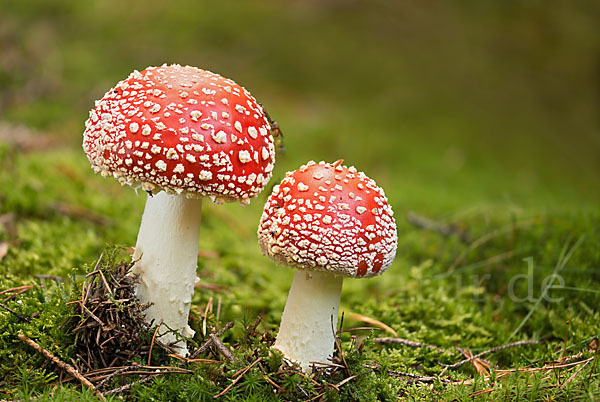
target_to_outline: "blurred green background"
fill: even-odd
[[[143,1],[22,1],[0,0],[0,119],[12,122],[21,122],[78,146],[87,113],[97,98],[133,70],[164,63],[190,64],[214,71],[245,85],[282,126],[287,154],[279,158],[276,177],[310,159],[331,161],[341,158],[378,180],[399,212],[415,208],[427,211],[432,196],[438,206],[455,208],[469,202],[514,202],[521,205],[582,207],[599,204],[600,192],[600,7],[596,1],[580,0],[565,2],[529,1],[499,1],[429,2],[329,0],[294,1]]]
[[[307,160],[347,160],[383,186],[395,212],[399,234],[398,257],[383,277],[345,282],[341,309],[379,319],[406,338],[452,349],[458,345],[480,350],[516,339],[550,339],[537,349],[511,349],[496,359],[501,367],[518,367],[556,359],[568,330],[570,349],[583,352],[598,333],[600,294],[600,5],[597,0],[546,1],[528,0],[442,2],[378,0],[232,1],[0,0],[0,290],[29,283],[41,286],[35,275],[84,275],[107,244],[134,245],[146,195],[93,174],[81,148],[83,125],[96,100],[133,70],[166,63],[189,64],[217,72],[247,87],[282,127],[286,152],[278,154],[271,187]],[[263,316],[266,328],[276,330],[293,274],[260,255],[255,232],[268,189],[249,206],[204,204],[198,273],[201,279],[192,303],[193,317],[201,316],[210,299],[222,301],[221,321]],[[0,377],[17,390],[45,389],[44,371],[15,337],[25,327],[0,310]],[[424,349],[367,346],[368,357],[394,369],[440,374],[438,358],[449,364],[459,358]],[[40,326],[37,339],[57,351],[57,341],[45,334],[46,323],[60,332],[59,315],[32,295],[25,295],[10,306],[25,314],[40,312],[46,321],[37,320],[29,327]],[[597,398],[599,376],[578,375],[570,387],[542,387],[548,399]],[[401,394],[421,398],[425,388],[407,387],[404,381],[382,373],[370,390],[394,389],[390,401]],[[410,211],[437,221],[457,237],[423,229],[406,219]],[[466,387],[456,386],[442,394],[430,394],[432,400],[472,400]],[[526,256],[535,263],[535,276],[516,284],[517,301],[511,295],[510,280],[527,271]],[[546,289],[545,277],[560,269],[565,287]],[[529,387],[529,377],[511,377],[506,388],[511,392]],[[523,301],[525,296],[537,298],[546,293],[565,299],[559,303]],[[451,374],[460,379],[473,378],[473,368],[466,365]],[[501,388],[488,399],[508,398]],[[345,327],[362,324],[346,316]],[[31,367],[37,367],[38,382],[32,381]],[[237,325],[228,342],[238,342]],[[528,398],[536,400],[537,387]]]

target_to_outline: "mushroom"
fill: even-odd
[[[133,257],[135,264],[132,272],[140,278],[135,292],[141,302],[151,304],[146,312],[147,320],[156,324],[161,320],[166,331],[160,339],[166,343],[174,343],[179,337],[174,332],[191,337],[194,333],[188,325],[188,317],[196,276],[202,198],[207,196],[217,203],[236,201],[246,204],[260,193],[271,177],[274,163],[274,147],[269,122],[261,106],[248,91],[231,80],[214,73],[189,66],[165,65],[134,72],[105,94],[90,113],[83,139],[83,148],[95,172],[116,178],[121,184],[143,189],[149,194],[143,216]],[[187,354],[185,343],[180,340],[176,345],[181,355]]]
[[[262,252],[270,257],[273,261],[296,269],[285,307],[282,315],[280,329],[274,346],[289,360],[298,363],[304,371],[309,371],[313,362],[324,362],[333,355],[334,343],[343,277],[362,278],[378,275],[388,269],[394,259],[397,246],[397,231],[392,210],[382,189],[371,179],[354,168],[342,166],[341,160],[332,164],[321,162],[317,164],[312,161],[292,172],[288,172],[280,185],[275,186],[265,205],[258,229],[258,238]]]

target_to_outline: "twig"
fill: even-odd
[[[242,376],[254,366],[262,360],[262,357],[260,357],[251,364],[242,370],[228,387],[226,387],[223,391],[218,394],[214,395],[213,398],[216,399],[226,394],[242,377]]]
[[[133,364],[135,365],[123,367],[114,371],[104,378],[101,382],[96,385],[97,388],[100,389],[106,385],[110,380],[116,376],[132,370],[138,369],[140,367],[136,364]]]
[[[425,217],[417,215],[417,214],[411,211],[407,213],[406,218],[409,222],[418,228],[434,232],[440,234],[445,237],[448,237],[452,235],[457,235],[460,239],[462,241],[466,243],[470,239],[466,232],[461,230],[455,225],[447,225],[437,222]]]
[[[213,298],[211,295],[208,302],[207,302],[203,317],[202,326],[202,332],[203,336],[206,336],[206,334],[207,320],[209,309],[212,314],[212,308]]]
[[[598,356],[600,349],[597,338],[596,340],[595,338],[595,352],[593,364],[589,375],[588,378],[588,383],[591,379],[591,377],[595,370],[598,359]]]
[[[4,308],[4,309],[12,314],[24,322],[29,323],[31,322],[28,318],[16,312],[2,303],[0,303],[0,307]]]
[[[213,340],[209,338],[204,344],[189,357],[190,359],[194,359],[209,348]],[[234,326],[234,322],[230,321],[220,330],[215,334],[215,336],[219,337],[223,335],[226,331],[230,329]]]
[[[336,384],[336,387],[340,387],[346,383],[358,377],[361,374],[358,374],[348,377]]]
[[[103,259],[103,252],[100,253],[102,254],[100,254],[92,272],[86,275],[86,279],[91,276],[95,273],[99,271],[99,268],[101,263]]]
[[[324,368],[328,367],[344,369],[346,368],[344,365],[338,364],[331,362],[310,361],[309,361],[309,363],[313,365],[317,368]]]
[[[301,384],[296,383],[297,388],[300,389],[301,392],[307,397],[309,397],[308,393],[299,385]]]
[[[405,372],[397,371],[390,371],[389,373],[392,375],[409,378],[414,382],[432,383],[438,379],[443,383],[447,382],[447,380],[439,377],[427,376],[423,376]]]
[[[177,359],[186,363],[198,363],[215,364],[219,364],[223,363],[223,362],[219,360],[207,359],[199,358],[193,359],[185,357],[180,356],[176,354],[168,354],[168,356]]]
[[[11,300],[17,296],[22,294],[34,287],[33,286],[29,287],[27,286],[23,289],[19,290],[12,294],[4,298],[3,301],[5,303]]]
[[[152,352],[155,341],[156,336],[159,330],[163,323],[163,319],[161,318],[155,330],[152,338],[150,347],[148,355],[147,365],[149,365],[151,364],[151,360]]]
[[[563,353],[562,357],[563,359],[566,355],[567,347],[568,343],[568,339],[570,328],[570,321],[568,320],[566,321],[567,327],[565,335]]]
[[[348,377],[336,384],[336,387],[340,387],[354,379],[362,375],[364,375],[372,372],[376,369],[373,368],[371,369],[352,376]]]
[[[496,380],[503,378],[513,373],[517,374],[520,373],[529,373],[554,370],[560,368],[566,368],[576,366],[582,364],[587,365],[593,360],[593,356],[587,359],[563,364],[547,364],[542,367],[528,367],[524,368],[502,369],[496,369],[495,372],[496,376],[495,377]],[[441,379],[451,385],[472,385],[475,383],[471,380],[448,381]],[[491,377],[488,376],[481,379],[486,382],[493,381]],[[546,376],[540,380],[546,380],[550,378],[550,376]],[[531,387],[534,385],[530,385],[527,387]]]
[[[590,360],[587,360],[582,366],[565,381],[559,388],[562,389],[578,374],[590,363]]]
[[[565,334],[564,341],[563,352],[561,357],[560,360],[564,360],[566,356],[570,326],[570,321],[568,320],[567,319],[566,324],[567,326]],[[560,383],[560,369],[559,369],[555,372],[557,383]]]
[[[494,391],[497,389],[495,388],[486,388],[488,389],[484,389],[470,393],[469,396],[473,397],[476,396],[481,395],[485,393],[489,393]]]
[[[334,338],[335,346],[339,352],[340,358],[343,363],[348,376],[350,376],[350,370],[346,361],[343,350],[341,346],[340,338],[337,336],[333,321],[334,320],[333,315],[330,316],[331,322],[331,326],[332,334]],[[342,312],[342,321],[340,324],[340,329],[343,322],[344,312],[343,314]]]
[[[272,385],[279,391],[281,390],[281,386],[280,386],[271,379],[269,378],[267,374],[263,374],[263,376],[267,382],[268,382]]]
[[[340,333],[351,332],[358,331],[377,330],[383,330],[382,328],[372,327],[353,327],[355,328],[341,329],[337,331]],[[394,338],[389,338],[392,339]]]
[[[215,316],[217,324],[215,325],[217,326],[220,319],[221,307],[222,300],[220,296],[218,298],[217,309],[216,316]]]
[[[19,339],[28,345],[61,368],[66,371],[74,377],[84,385],[93,391],[103,400],[105,399],[103,396],[89,380],[78,372],[74,367],[65,362],[64,362],[47,350],[43,348],[37,343],[21,333],[20,332],[17,336]]]
[[[254,333],[259,325],[260,325],[263,319],[263,318],[260,314],[255,321],[254,323],[248,325],[247,330],[248,333]]]
[[[419,348],[424,347],[422,348],[427,348],[431,350],[438,350],[443,353],[448,352],[448,351],[437,346],[433,345],[425,344],[420,342],[407,340],[407,339],[388,337],[381,337],[379,338],[375,338],[374,341],[375,343],[388,344],[399,344],[411,347]]]
[[[340,333],[341,333],[343,326],[345,314],[345,311],[342,311],[338,328],[337,333]],[[334,333],[334,337],[336,334],[336,333]]]
[[[0,295],[11,292],[20,292],[32,289],[35,286],[31,285],[23,285],[25,286],[21,286],[7,289],[0,291]]]
[[[148,382],[154,378],[158,376],[159,375],[154,373],[144,378],[143,378],[136,382],[136,381],[129,383],[117,388],[108,391],[103,394],[108,395],[112,395],[117,394],[130,389],[132,387],[137,384],[142,384]]]
[[[107,290],[107,294],[109,295],[109,298],[114,298],[113,291],[108,284],[108,283],[104,274],[102,271],[103,270],[100,270],[98,271],[105,286]]]
[[[83,310],[85,310],[96,322],[100,324],[103,328],[106,327],[105,323],[103,322],[91,311],[83,304],[80,303],[81,306]],[[77,302],[80,302],[78,299]]]
[[[209,337],[212,341],[212,342],[224,357],[233,362],[237,360],[236,359],[232,353],[221,341],[215,334],[210,334]]]
[[[134,365],[129,366],[109,367],[92,370],[86,372],[86,377],[91,382],[102,381],[108,377],[113,377],[116,375],[126,376],[124,375],[151,375],[158,374],[156,375],[169,374],[193,374],[193,370],[184,369],[180,367],[170,366],[156,366]],[[74,377],[68,377],[62,382],[72,381]],[[99,388],[100,383],[95,387]]]
[[[459,348],[464,357],[471,360],[471,362],[478,374],[482,374],[486,377],[490,375],[488,370],[491,366],[491,364],[480,359],[474,357],[472,351],[468,349]],[[445,367],[441,374],[445,373],[447,369]]]
[[[325,395],[326,393],[326,391],[322,392],[315,396],[307,400],[306,402],[311,402],[319,399]]]
[[[384,323],[378,320],[360,314],[354,313],[348,313],[349,317],[352,319],[359,321],[365,322],[383,329],[391,334],[395,337],[399,337],[398,336],[397,332],[390,327]]]
[[[593,357],[590,358],[573,362],[563,364],[559,364],[545,365],[542,367],[534,367],[515,369],[498,369],[494,371],[499,374],[504,374],[520,372],[534,372],[548,370],[552,370],[558,368],[563,368],[575,366],[579,364],[586,363],[593,360]]]
[[[523,340],[499,346],[493,348],[480,353],[469,358],[450,365],[448,365],[441,363],[439,363],[447,369],[450,368],[456,368],[461,366],[466,363],[470,362],[482,356],[487,354],[492,353],[512,347],[523,345],[537,344],[540,342],[536,340]]]

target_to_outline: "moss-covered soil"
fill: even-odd
[[[249,88],[283,128],[286,153],[279,153],[272,185],[308,159],[344,160],[375,179],[384,189],[395,212],[399,233],[398,256],[390,270],[378,278],[345,281],[341,308],[344,314],[335,365],[309,378],[281,365],[281,357],[270,350],[293,274],[262,256],[254,234],[267,193],[248,206],[204,204],[198,264],[199,281],[192,303],[193,347],[203,345],[211,332],[235,323],[218,338],[233,354],[235,362],[213,345],[188,363],[175,358],[152,341],[153,330],[139,329],[139,349],[117,362],[124,372],[96,371],[88,376],[108,400],[215,400],[281,400],[600,400],[600,365],[597,361],[600,312],[600,181],[598,160],[597,74],[592,66],[600,44],[597,26],[598,8],[578,2],[558,8],[530,2],[491,6],[438,6],[433,13],[427,6],[308,1],[292,6],[269,2],[187,2],[171,9],[151,0],[137,7],[116,1],[0,2],[0,111],[0,400],[96,400],[100,397],[17,337],[23,334],[66,363],[87,371],[79,327],[85,315],[77,302],[101,254],[103,273],[130,260],[146,196],[93,174],[80,147],[83,123],[94,100],[133,69],[169,61],[202,66],[232,77]],[[492,352],[458,366],[463,358],[518,341],[533,341]],[[124,312],[129,303],[106,297],[108,307]],[[418,345],[381,340],[391,337],[422,343]],[[133,381],[131,388],[112,391]]]

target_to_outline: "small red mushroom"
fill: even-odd
[[[214,73],[188,66],[164,65],[134,72],[105,94],[90,113],[84,134],[83,148],[95,171],[105,176],[113,175],[120,183],[145,190],[149,193],[133,258],[136,262],[132,272],[141,278],[135,292],[141,302],[152,303],[146,313],[148,321],[163,321],[163,326],[189,336],[194,334],[187,324],[196,275],[201,198],[207,196],[217,203],[236,200],[246,204],[263,190],[271,176],[274,163],[274,149],[269,123],[261,106],[248,91],[231,80]],[[163,342],[176,341],[171,332],[162,337]],[[180,354],[185,355],[188,351],[180,341]]]
[[[266,203],[258,229],[259,243],[263,252],[275,262],[295,268],[296,272],[281,320],[281,325],[274,347],[282,352],[286,358],[299,364],[305,371],[309,369],[311,362],[324,362],[333,354],[334,336],[332,329],[336,327],[343,277],[371,277],[385,272],[394,260],[397,246],[397,231],[392,210],[382,189],[371,179],[354,168],[342,166],[340,160],[332,164],[322,162],[318,164],[312,161],[293,172],[288,172],[280,185],[276,186]]]

